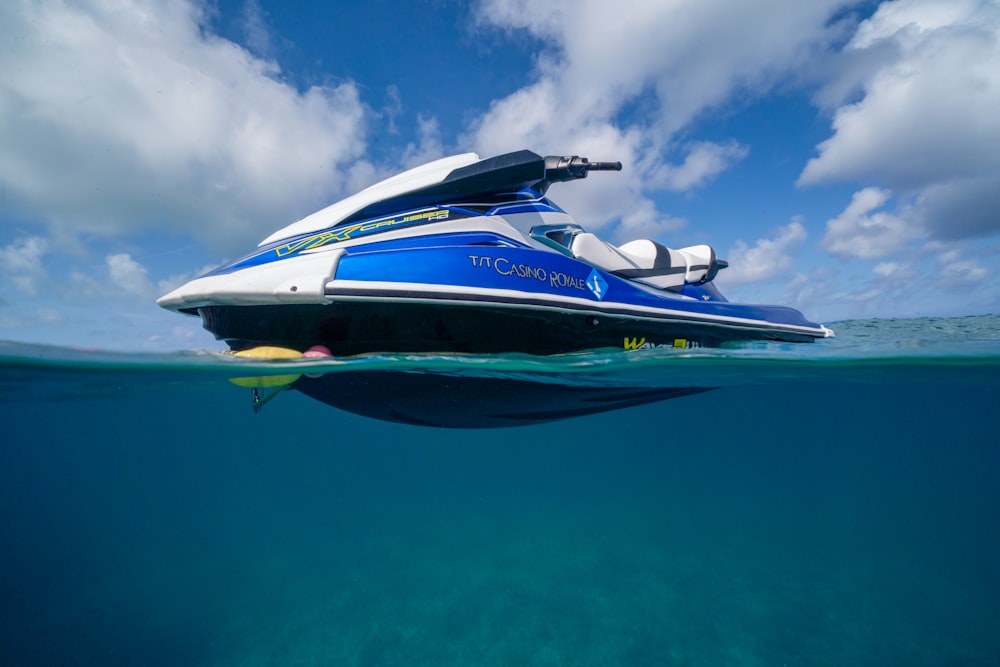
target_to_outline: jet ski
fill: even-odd
[[[646,238],[615,246],[588,232],[546,195],[551,185],[583,179],[592,171],[621,171],[620,162],[592,162],[580,156],[543,156],[524,150],[485,159],[470,153],[444,158],[394,176],[287,226],[262,241],[253,251],[159,298],[162,307],[201,318],[205,328],[227,344],[236,355],[260,360],[390,353],[514,353],[552,355],[604,349],[696,348],[759,340],[807,342],[834,334],[792,308],[729,303],[712,282],[726,265],[707,244],[673,250]],[[282,366],[282,375],[233,379],[234,383],[252,389],[254,411],[290,387],[326,404],[376,419],[416,425],[458,428],[508,427],[575,417],[711,391],[705,386],[660,387],[565,384],[548,377],[513,378],[382,370],[298,374]]]
[[[708,244],[672,249],[648,238],[616,246],[587,231],[546,195],[553,184],[582,180],[594,171],[621,171],[620,162],[592,162],[580,156],[543,156],[524,150],[483,159],[472,152],[441,159],[389,178],[275,232],[250,253],[180,287],[157,300],[161,307],[201,318],[205,328],[236,351],[269,345],[299,351],[321,349],[336,357],[383,352],[560,354],[608,348],[628,349],[716,347],[743,341],[811,342],[834,334],[789,307],[729,303],[712,281],[727,265]]]

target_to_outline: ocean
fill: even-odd
[[[1000,655],[1000,316],[835,322],[836,338],[809,345],[756,344],[720,350],[635,350],[548,358],[392,356],[264,364],[207,353],[119,354],[0,343],[0,665],[404,665],[684,665],[689,666],[996,665]],[[432,416],[441,395],[398,387],[431,377],[461,389],[465,400],[441,408],[466,418],[460,429],[379,420],[328,406],[294,390],[278,392],[255,413],[249,390],[226,379],[280,373],[352,378],[375,372],[382,382],[362,396],[375,413],[397,399]],[[591,414],[546,411],[559,396],[593,388],[641,393],[680,386],[711,390]],[[505,428],[468,428],[468,421],[506,400],[503,392],[529,392],[533,418]]]

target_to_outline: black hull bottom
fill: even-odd
[[[479,304],[460,305],[401,302],[348,301],[325,305],[213,306],[198,308],[205,328],[237,350],[262,345],[274,345],[303,351],[315,345],[326,345],[336,357],[378,352],[446,352],[491,354],[513,352],[537,355],[552,355],[607,348],[628,349],[647,347],[716,347],[732,341],[769,340],[806,343],[814,339],[810,335],[782,330],[691,322],[680,319],[641,319],[597,312],[576,312]]]
[[[301,377],[292,387],[319,401],[346,411],[376,419],[413,425],[452,428],[492,428],[518,426],[547,422],[651,403],[707,391],[712,388],[693,387],[673,388],[618,388],[573,386],[497,378],[464,377],[384,371],[363,371],[331,374],[315,378]]]

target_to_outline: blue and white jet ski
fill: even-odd
[[[541,156],[526,150],[483,159],[472,152],[441,159],[394,176],[281,229],[262,241],[256,250],[176,289],[157,301],[163,308],[201,317],[205,328],[236,351],[266,345],[302,351],[321,345],[338,357],[373,352],[520,353],[547,355],[603,348],[713,347],[736,341],[765,340],[807,342],[833,334],[789,307],[729,303],[712,284],[717,272],[727,266],[707,244],[673,250],[651,240],[636,240],[617,247],[586,231],[545,195],[552,184],[586,178],[590,171],[620,171],[621,163],[591,162],[582,157]]]

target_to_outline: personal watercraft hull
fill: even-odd
[[[673,290],[656,289],[559,252],[527,245],[502,221],[487,216],[474,220],[479,230],[401,235],[385,241],[315,248],[310,253],[276,260],[284,245],[267,249],[204,279],[201,287],[189,291],[189,312],[201,314],[205,328],[237,349],[263,344],[303,349],[322,344],[339,356],[376,352],[437,352],[555,354],[607,348],[714,347],[733,341],[773,340],[804,343],[829,334],[829,330],[805,319],[798,311],[786,307],[729,303],[710,283],[684,284]],[[244,292],[228,298],[222,291],[233,283],[245,289],[254,273],[287,267],[300,269],[265,284],[282,286],[254,297]],[[303,240],[287,245],[301,247]]]
[[[205,328],[236,350],[267,344],[303,350],[316,345],[326,346],[336,357],[390,351],[399,352],[476,353],[487,354],[513,352],[536,355],[547,355],[613,348],[629,350],[659,347],[682,348],[717,347],[735,341],[772,340],[807,343],[816,335],[762,322],[709,322],[681,315],[648,313],[643,317],[609,310],[553,308],[529,302],[516,306],[477,301],[434,300],[414,294],[408,299],[356,295],[328,304],[301,304],[250,306],[207,306],[198,309]]]
[[[589,171],[621,170],[621,163],[593,163],[578,157],[548,156],[521,151],[481,160],[473,153],[445,158],[390,178],[275,232],[246,255],[180,287],[158,300],[162,307],[201,318],[205,328],[237,351],[277,346],[294,352],[349,356],[370,353],[566,354],[589,350],[716,347],[735,342],[769,340],[804,343],[833,334],[789,307],[729,303],[714,286],[713,279],[726,265],[707,244],[671,250],[650,239],[637,239],[617,247],[588,232],[545,196],[550,184],[585,178]],[[380,372],[304,376],[288,385],[333,406],[390,421],[453,427],[511,426],[592,413],[706,391],[705,387],[645,388],[580,387],[500,378],[446,377],[431,374]],[[254,388],[255,407],[266,402]]]

